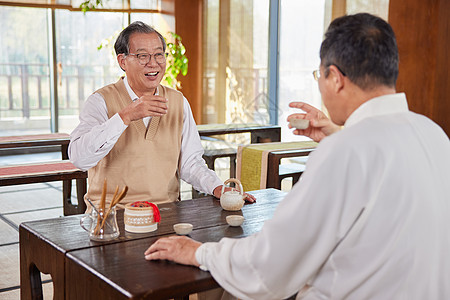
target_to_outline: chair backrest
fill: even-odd
[[[242,145],[238,147],[237,160],[237,177],[241,182],[244,188],[244,191],[263,189],[274,186],[267,186],[267,184],[272,178],[267,175],[275,174],[279,174],[279,164],[281,159],[285,157],[295,157],[307,155],[316,148],[317,142],[305,141],[303,142],[283,142],[256,144]],[[274,159],[271,159],[272,156],[268,154],[275,153],[276,152],[282,153]],[[285,155],[282,151],[286,151]]]

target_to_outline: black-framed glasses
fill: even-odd
[[[167,53],[164,53],[160,52],[162,53],[157,53],[153,54],[143,53],[136,54],[130,53],[126,55],[128,55],[135,56],[138,60],[138,62],[142,65],[144,65],[150,62],[152,55],[158,64],[162,64],[165,63],[166,59]]]

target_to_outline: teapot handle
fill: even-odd
[[[239,190],[241,195],[243,195],[243,187],[241,183],[238,179],[234,178],[229,178],[231,179],[226,180],[223,185],[222,190],[222,194],[224,193],[224,189],[226,184],[232,182],[233,182],[238,185],[240,189]]]

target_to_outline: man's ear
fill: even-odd
[[[118,55],[117,56],[117,60],[120,67],[123,71],[126,71],[125,61],[126,55],[124,54],[120,54]]]
[[[332,65],[330,65],[329,68],[329,77],[334,85],[334,90],[337,94],[338,93],[344,88],[345,84],[345,77],[339,70],[336,66]]]

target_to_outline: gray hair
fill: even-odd
[[[152,27],[140,21],[135,21],[125,28],[119,35],[114,45],[114,50],[115,48],[116,55],[122,54],[129,55],[129,40],[130,36],[134,33],[156,33],[160,39],[162,43],[164,52],[166,49],[166,43],[164,37],[156,30]]]
[[[327,78],[329,71],[328,66],[334,65],[355,84],[364,90],[372,89],[380,85],[395,87],[398,74],[399,57],[395,35],[390,25],[381,18],[365,13],[345,16],[335,19],[330,25],[325,35],[325,39],[322,43],[320,53],[321,63],[325,69],[325,75]]]

